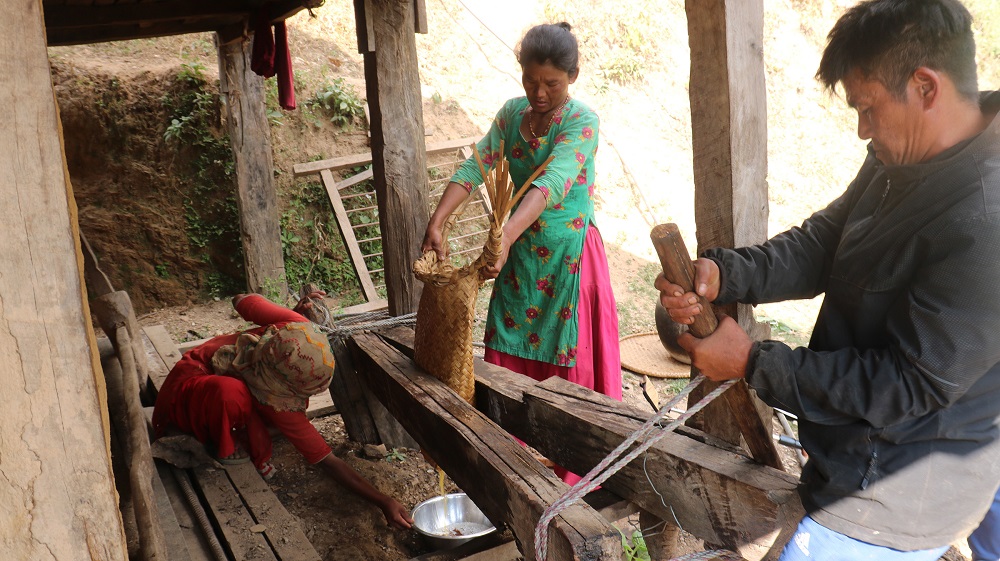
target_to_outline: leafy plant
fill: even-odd
[[[206,276],[201,286],[209,296],[217,297],[239,291],[243,284],[243,261],[234,183],[234,161],[228,137],[221,130],[220,104],[217,94],[210,88],[205,76],[205,67],[199,63],[182,63],[175,85],[160,99],[168,111],[169,121],[164,130],[163,137],[167,147],[176,151],[180,164],[176,180],[187,185],[180,191],[190,194],[183,199],[186,232],[195,257],[204,262],[213,264],[217,272]]]
[[[393,448],[386,453],[384,460],[390,463],[394,462],[404,463],[407,458],[406,454],[402,452],[397,448]]]
[[[344,127],[352,123],[355,117],[360,117],[363,113],[363,103],[352,86],[344,83],[343,78],[337,78],[332,83],[328,84],[318,91],[306,104],[315,108],[322,108],[328,115],[330,122]]]

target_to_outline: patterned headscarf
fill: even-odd
[[[260,336],[244,332],[239,336],[235,345],[222,346],[212,357],[212,366],[217,374],[229,374],[243,379],[256,399],[278,411],[304,411],[307,406],[308,398],[327,389],[332,379],[335,361],[326,336],[314,323],[290,323],[278,329],[271,325]]]

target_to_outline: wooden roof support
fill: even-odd
[[[281,245],[277,194],[274,179],[270,129],[266,114],[266,105],[263,78],[250,70],[251,40],[243,40],[219,46],[222,94],[226,96],[225,118],[234,154],[237,183],[237,201],[240,214],[241,236],[248,287],[251,292],[277,292],[283,298],[287,292],[284,265]]]
[[[355,0],[358,30],[366,35],[363,45],[374,46],[375,50],[363,49],[367,97],[371,113],[371,141],[374,184],[379,206],[379,223],[383,238],[383,252],[389,314],[396,316],[416,311],[421,289],[412,272],[412,264],[419,256],[420,245],[429,217],[422,103],[414,34],[414,0]]]
[[[358,366],[366,371],[370,379],[369,387],[395,416],[403,421],[420,445],[474,501],[493,522],[507,524],[512,530],[527,561],[534,560],[534,528],[545,508],[568,489],[551,471],[534,459],[526,449],[441,382],[418,368],[410,358],[374,334],[359,334],[350,340]],[[587,560],[619,561],[623,553],[619,534],[591,507],[581,502],[566,509],[554,520],[550,529],[548,550],[550,561]]]
[[[695,189],[695,212],[699,250],[714,247],[735,247],[764,242],[767,236],[768,207],[766,177],[767,165],[766,102],[763,54],[763,0],[686,0],[691,57],[689,95],[691,104]],[[734,444],[740,444],[740,431],[726,403],[720,400],[708,406],[692,420],[692,425]],[[732,305],[722,310],[737,320],[755,340],[769,337],[769,327],[754,321],[752,307],[745,305]],[[765,426],[771,426],[772,411],[753,395],[752,400]],[[719,385],[708,381],[699,386],[688,399],[692,403]]]
[[[0,484],[0,541],[5,559],[77,560],[83,556],[118,561],[128,559],[111,467],[106,392],[86,299],[76,210],[62,146],[62,134],[50,72],[40,0],[10,0],[0,21],[0,96],[10,120],[0,138],[0,237],[4,242],[0,286],[0,385],[3,389],[3,419],[0,424],[4,469]]]

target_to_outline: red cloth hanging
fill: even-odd
[[[266,9],[262,8],[257,15],[252,48],[251,69],[257,74],[267,78],[275,75],[275,54],[276,50],[275,41],[270,27]]]
[[[292,110],[296,108],[293,74],[290,53],[288,48],[286,24],[282,21],[274,25],[274,41],[275,45],[274,66],[277,81],[279,104],[283,109]]]
[[[296,108],[294,84],[290,53],[288,47],[286,23],[282,20],[274,25],[273,35],[266,8],[261,8],[257,15],[252,49],[251,64],[251,70],[265,78],[277,77],[278,98],[279,104],[283,109],[292,110]]]

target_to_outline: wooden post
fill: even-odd
[[[355,0],[359,41],[364,58],[367,98],[371,114],[371,141],[374,182],[379,210],[379,221],[383,242],[383,256],[389,314],[395,316],[415,312],[419,301],[420,287],[412,273],[412,264],[419,256],[420,244],[429,219],[428,190],[420,84],[414,34],[414,5],[412,0]]]
[[[85,292],[77,216],[62,146],[62,134],[47,53],[41,0],[12,0],[6,3],[0,28],[0,94],[8,120],[0,140],[0,237],[3,241],[0,294],[0,385],[3,389],[0,435],[3,468],[0,482],[0,541],[5,559],[77,560],[81,558],[126,561],[127,552],[111,467],[106,396]]]
[[[221,95],[225,101],[225,119],[234,154],[237,183],[237,200],[240,216],[242,245],[248,288],[252,292],[269,293],[273,298],[275,291],[283,300],[287,294],[285,274],[281,244],[277,195],[273,177],[273,160],[270,131],[267,118],[263,79],[250,69],[251,43],[248,39],[219,45]]]
[[[766,102],[763,55],[763,0],[686,0],[691,59],[689,89],[692,117],[692,139],[694,158],[695,197],[698,249],[752,245],[766,240],[768,210],[766,178],[767,165]],[[722,401],[710,405],[693,419],[693,424],[713,435],[735,444],[739,444],[739,430]],[[755,322],[749,305],[733,305],[722,310],[738,321],[753,339],[764,339],[770,334],[767,326]],[[754,404],[766,426],[770,426],[772,413],[770,409],[754,396]],[[697,400],[717,385],[703,383],[688,399]]]

